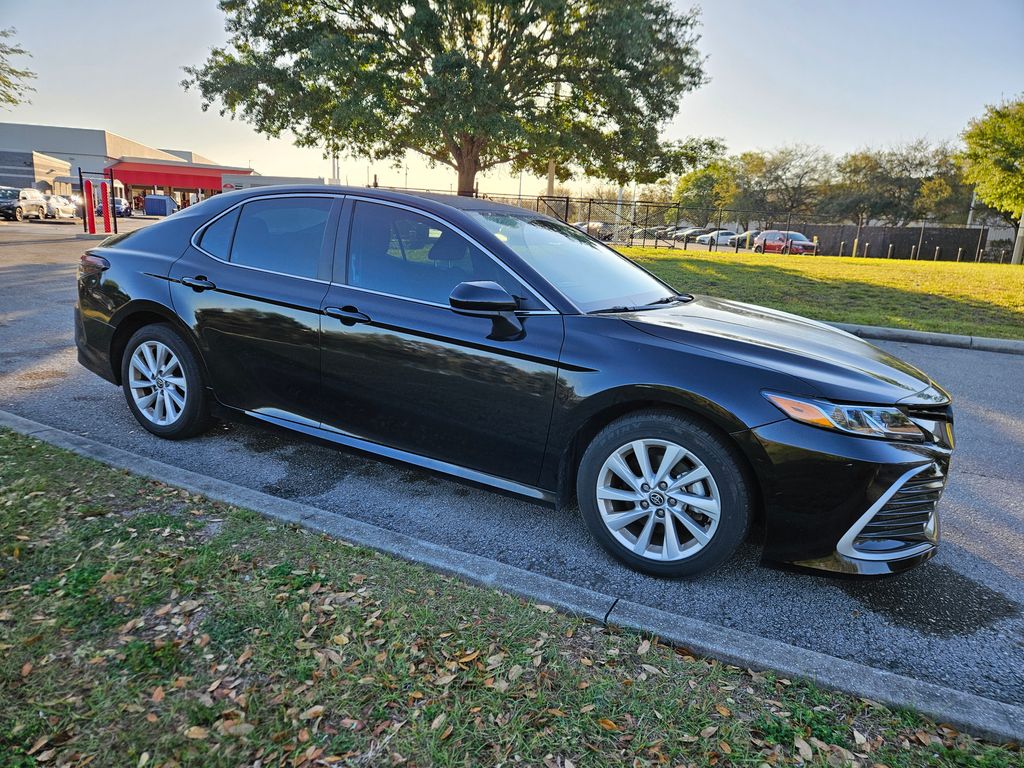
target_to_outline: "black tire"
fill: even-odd
[[[21,223],[24,219],[24,214],[23,210],[20,206],[15,208],[14,215],[14,220]]]
[[[702,422],[681,413],[668,410],[644,410],[623,417],[606,426],[591,442],[584,454],[577,473],[577,495],[582,515],[591,534],[612,556],[634,569],[654,576],[684,578],[706,573],[719,566],[733,554],[745,538],[752,515],[753,497],[752,482],[740,456],[724,436]],[[720,513],[717,527],[706,544],[689,556],[677,560],[665,561],[642,557],[615,538],[603,521],[597,496],[599,480],[604,463],[614,452],[632,442],[645,439],[669,441],[682,447],[698,458],[710,472],[719,495]]]
[[[789,255],[791,251],[790,247],[788,246],[784,246],[781,252],[784,255]]]
[[[762,246],[760,245],[755,245],[753,249],[754,253],[758,253],[759,254],[764,252]]]
[[[125,348],[121,362],[122,387],[129,409],[141,425],[153,434],[166,439],[176,440],[192,437],[206,431],[212,423],[209,400],[201,367],[190,345],[168,324],[152,324],[141,328],[132,335]],[[133,398],[130,383],[130,365],[132,356],[138,347],[148,341],[160,342],[169,347],[180,363],[186,383],[185,405],[177,419],[172,423],[165,425],[155,423],[143,414]]]

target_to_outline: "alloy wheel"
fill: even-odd
[[[601,520],[617,542],[638,556],[652,560],[666,562],[682,560],[692,556],[709,544],[718,528],[721,512],[721,499],[716,482],[707,466],[691,452],[674,442],[655,439],[641,439],[622,445],[606,459],[598,475],[597,500]]]
[[[129,385],[135,405],[147,420],[156,425],[165,426],[172,424],[180,418],[187,402],[188,386],[181,363],[170,347],[160,341],[148,340],[138,345],[132,355],[129,367]]]

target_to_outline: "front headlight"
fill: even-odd
[[[838,404],[822,400],[801,398],[764,391],[764,396],[785,414],[796,421],[827,429],[863,436],[920,442],[925,439],[925,434],[909,417],[896,407]]]

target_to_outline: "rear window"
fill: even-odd
[[[231,244],[239,214],[239,209],[235,209],[217,220],[205,230],[199,243],[201,248],[208,253],[222,260],[228,261]]]

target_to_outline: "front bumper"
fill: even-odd
[[[895,573],[918,565],[935,555],[939,537],[939,520],[936,505],[946,483],[953,447],[952,412],[946,407],[938,420],[918,423],[934,431],[931,442],[909,443],[859,437],[816,428],[786,419],[751,430],[740,439],[759,477],[765,507],[765,560],[821,570],[864,575]]]

